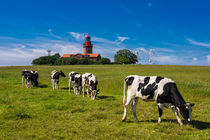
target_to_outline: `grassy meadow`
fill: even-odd
[[[80,66],[77,65],[73,66],[22,66],[0,67],[0,139],[41,139],[45,140],[58,139],[144,139],[204,139],[210,139],[210,67],[204,66],[172,66],[150,65],[88,65]],[[131,74],[151,76],[156,75],[171,78],[176,82],[181,93],[185,100],[189,102],[195,103],[192,114],[193,121],[189,124],[184,121],[184,125],[180,126],[177,121],[175,116],[170,109],[164,109],[161,123],[157,124],[158,114],[158,109],[155,102],[144,102],[140,100],[137,107],[137,115],[140,121],[136,123],[129,105],[126,122],[121,122],[123,111],[123,106],[122,102],[123,94],[123,81],[126,76]],[[72,71],[76,71],[82,74],[88,72],[95,74],[98,77],[100,92],[96,100],[94,101],[87,97],[83,98],[82,95],[77,95],[68,92],[68,73]],[[39,87],[27,88],[22,88],[21,79],[21,72],[25,69],[30,69],[39,71]],[[60,89],[53,91],[51,83],[50,74],[53,69],[63,71],[67,76],[66,78],[60,77]]]

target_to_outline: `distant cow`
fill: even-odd
[[[75,75],[80,73],[76,72],[73,71],[69,73],[69,93],[71,90],[71,84],[72,82],[74,86],[75,80]]]
[[[89,96],[89,91],[90,89],[91,97],[94,101],[96,97],[99,92],[99,88],[97,91],[97,86],[98,82],[96,76],[90,73],[86,73],[82,75],[82,83],[83,91],[83,95],[84,97],[85,88],[86,90],[88,98]]]
[[[74,88],[74,94],[75,92],[78,96],[81,92],[82,90],[82,78],[80,74],[76,74],[74,78],[75,78],[74,81],[74,85],[73,90]]]
[[[37,71],[27,70],[22,71],[22,75],[21,73],[22,79],[22,86],[23,88],[25,82],[25,86],[28,88],[30,85],[31,83],[32,87],[37,86],[38,86],[38,80],[39,76]]]
[[[191,107],[195,104],[186,103],[185,101],[178,90],[175,82],[170,79],[162,77],[154,76],[144,76],[130,75],[125,78],[124,85],[124,96],[123,100],[124,106],[124,114],[122,120],[123,121],[127,120],[126,119],[126,114],[129,103],[131,102],[133,113],[135,120],[138,121],[138,119],[136,115],[136,106],[138,101],[138,97],[145,101],[156,101],[158,106],[159,115],[158,122],[159,124],[161,121],[161,117],[163,112],[162,109],[163,107],[170,108],[171,108],[175,115],[180,125],[184,125],[183,124],[178,114],[178,111],[182,116],[183,118],[189,121],[191,121],[192,120],[191,115],[192,109]],[[125,99],[125,89],[127,85],[127,102]]]
[[[62,77],[66,77],[66,75],[61,71],[57,72],[59,71],[53,70],[51,74],[52,82],[53,90],[56,89],[60,88],[59,87],[59,80],[60,74]]]

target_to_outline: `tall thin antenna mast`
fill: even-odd
[[[153,64],[153,61],[154,49],[150,49],[149,54],[149,63],[152,64]]]
[[[48,56],[52,55],[51,54],[51,50],[48,49],[47,52],[48,52]]]

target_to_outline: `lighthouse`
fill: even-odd
[[[92,45],[90,36],[88,34],[86,35],[84,41],[85,39],[85,43],[83,45],[83,51],[84,55],[92,54],[92,50],[93,46]]]
[[[64,58],[74,58],[79,59],[86,58],[90,60],[97,61],[100,59],[101,59],[101,57],[99,53],[93,54],[93,46],[91,42],[91,38],[88,34],[84,34],[84,40],[85,42],[83,44],[83,53],[81,54],[82,53],[70,54],[65,54],[61,57]]]

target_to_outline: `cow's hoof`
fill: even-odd
[[[125,122],[126,118],[122,118],[122,122]]]

